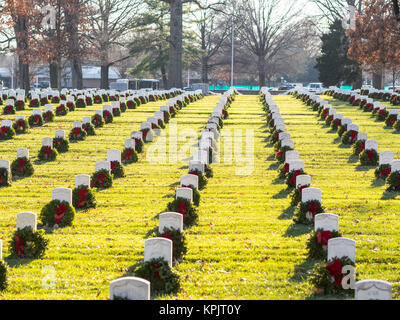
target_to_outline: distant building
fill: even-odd
[[[11,71],[9,68],[5,67],[0,67],[0,87],[11,87],[12,80],[10,79],[12,78]]]

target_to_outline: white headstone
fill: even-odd
[[[46,147],[48,146],[52,148],[53,148],[53,138],[47,137],[43,138],[42,139],[42,147]]]
[[[152,238],[145,240],[144,253],[144,262],[149,261],[153,259],[162,258],[166,261],[167,261],[170,266],[172,266],[172,249],[173,244],[171,240],[166,238],[160,238],[154,237],[156,238]]]
[[[29,150],[25,148],[21,148],[17,150],[17,158],[25,158],[29,159]]]
[[[304,203],[315,200],[321,202],[322,200],[322,192],[320,189],[316,188],[306,188],[302,190],[302,202]]]
[[[189,175],[185,175],[181,176],[180,186],[188,186],[192,185],[195,189],[198,189],[198,180],[199,180],[198,176],[191,174],[187,174]]]
[[[119,161],[117,162],[121,163],[121,151],[117,149],[107,150],[107,161],[113,162],[114,161]]]
[[[355,300],[392,300],[392,286],[389,282],[378,280],[372,279],[374,280],[365,280],[356,282],[355,287]]]
[[[316,232],[319,228],[325,231],[338,231],[339,229],[339,218],[338,216],[334,214],[325,213],[322,213],[315,215],[315,219],[314,221],[315,225],[314,229]]]
[[[51,112],[53,112],[53,105],[49,104],[46,104],[44,107],[44,113],[46,113],[50,111]]]
[[[300,175],[296,177],[296,187],[311,185],[311,176],[307,175]]]
[[[125,143],[124,145],[126,149],[134,149],[135,151],[136,147],[135,149],[136,145],[136,141],[133,139],[127,139],[126,138]]]
[[[282,149],[284,147],[288,147],[293,149],[294,148],[294,144],[293,140],[288,139],[284,139],[286,140],[281,141],[281,145]]]
[[[73,124],[73,128],[78,128],[82,129],[82,122],[80,121],[74,121]]]
[[[391,164],[391,171],[392,173],[396,172],[400,172],[400,161],[398,160],[394,161]]]
[[[178,230],[182,232],[183,230],[183,215],[179,213],[173,212],[164,212],[166,213],[161,213],[159,216],[159,232],[162,233],[164,232],[164,228],[173,229]]]
[[[72,205],[72,189],[68,188],[54,188],[52,192],[52,200],[66,201],[67,202]]]
[[[83,117],[83,119],[82,123],[85,124],[90,124],[91,122],[91,117]]]
[[[189,172],[194,171],[198,171],[204,173],[205,171],[205,167],[204,163],[202,163],[198,161],[190,161],[189,164]]]
[[[339,258],[348,257],[351,261],[355,262],[356,260],[356,243],[353,239],[338,237],[340,238],[333,238],[328,240],[328,255],[327,260],[330,261],[335,257]]]
[[[123,299],[130,300],[150,300],[150,286],[151,286],[150,282],[144,279],[139,278],[135,277],[124,277],[110,282],[110,286],[109,299],[113,300],[118,297]]]
[[[12,126],[12,120],[3,120],[2,119],[1,124],[0,126],[2,127],[6,127],[11,128]]]
[[[78,188],[79,186],[83,186],[90,187],[90,183],[91,177],[88,175],[82,174],[80,175],[76,175],[75,178],[75,187]]]
[[[97,161],[95,165],[95,172],[102,170],[105,170],[110,171],[111,169],[110,162],[108,161]]]
[[[192,202],[193,200],[193,190],[191,188],[187,188],[185,187],[183,188],[178,188],[176,191],[176,199],[181,198],[188,200]]]
[[[37,216],[35,213],[29,212],[25,212],[17,214],[17,231],[26,227],[30,227],[35,231],[37,227]]]
[[[65,139],[65,130],[56,130],[55,133],[55,138],[60,138]]]
[[[285,162],[288,163],[292,161],[294,161],[299,160],[300,156],[299,152],[295,150],[290,150],[285,153]]]
[[[207,165],[209,164],[209,154],[207,150],[195,150],[193,154],[193,161],[198,161]]]
[[[355,124],[349,124],[347,128],[348,131],[354,131],[358,132],[359,130],[359,126]]]
[[[290,140],[291,137],[290,133],[285,132],[281,132],[280,134],[279,132],[279,141],[285,140],[288,139]]]
[[[368,134],[366,133],[358,133],[358,139],[356,140],[361,141],[367,141]]]
[[[393,151],[381,151],[379,154],[379,165],[383,165],[390,164],[393,162],[394,155]]]
[[[367,140],[365,144],[365,150],[376,150],[374,151],[378,152],[378,142],[374,140]]]
[[[40,109],[33,109],[32,111],[32,115],[38,115],[42,116],[42,110]]]
[[[289,172],[294,171],[300,170],[304,170],[304,162],[300,160],[294,160],[289,162],[288,161],[289,167]]]

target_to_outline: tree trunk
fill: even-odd
[[[265,86],[266,84],[265,67],[265,57],[263,56],[259,56],[258,59],[258,66],[259,80],[259,84],[260,88]]]
[[[81,90],[82,88],[83,90],[83,80],[82,65],[80,60],[78,59],[74,59],[71,61],[72,79],[72,88]]]
[[[61,62],[62,61],[58,62],[57,67],[57,88],[60,92],[62,88],[62,66]]]
[[[55,62],[49,64],[50,74],[50,85],[52,89],[58,88],[58,68],[57,63],[53,63]]]
[[[166,72],[166,68],[165,66],[161,66],[160,70],[162,75],[163,85],[164,89],[166,89],[168,85],[168,81]]]
[[[109,88],[109,65],[107,64],[101,66],[101,89],[105,89],[108,90]]]
[[[26,90],[26,91],[30,90],[30,67],[29,69],[30,65],[28,64],[23,64],[22,69],[23,79],[21,88]]]
[[[372,81],[373,87],[380,90],[381,88],[382,79],[381,78],[381,74],[379,73],[373,73],[372,77]]]
[[[170,5],[170,36],[169,53],[168,76],[168,88],[182,88],[182,34],[183,30],[182,23],[182,17],[183,13],[182,6],[182,0],[171,0]]]
[[[202,67],[201,65],[202,71],[202,83],[208,83],[209,79],[208,78],[208,58],[207,56],[203,56],[202,59]]]

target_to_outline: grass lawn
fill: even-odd
[[[0,237],[3,241],[3,257],[11,265],[9,290],[0,294],[0,299],[107,299],[110,281],[122,276],[129,268],[143,258],[144,241],[148,233],[158,226],[157,214],[164,211],[182,175],[187,173],[187,165],[183,163],[157,165],[148,163],[143,155],[139,155],[139,162],[125,167],[127,178],[115,180],[112,188],[95,194],[98,201],[98,208],[77,214],[73,226],[47,235],[50,242],[45,258],[21,263],[8,259],[8,240],[15,229],[17,213],[25,211],[40,213],[41,208],[51,200],[51,190],[56,187],[73,187],[75,174],[93,174],[95,161],[105,160],[107,149],[122,148],[131,131],[138,130],[141,122],[158,110],[162,101],[141,106],[136,110],[129,110],[110,125],[98,130],[98,136],[70,145],[70,152],[60,155],[56,162],[36,165],[34,177],[13,182],[13,187],[0,189]],[[159,299],[302,299],[311,298],[312,289],[306,278],[313,261],[307,261],[306,243],[310,228],[292,224],[293,209],[290,205],[290,196],[283,181],[277,180],[277,162],[273,159],[274,151],[268,140],[269,135],[262,109],[257,96],[240,95],[232,105],[223,130],[234,132],[254,130],[254,170],[251,175],[238,175],[236,170],[244,164],[232,163],[213,164],[214,176],[202,192],[199,210],[199,224],[187,231],[188,252],[183,262],[173,268],[180,275],[182,291],[176,296],[159,297]],[[312,186],[323,190],[323,203],[328,212],[340,215],[340,229],[344,236],[357,240],[357,269],[360,280],[374,278],[390,281],[393,285],[393,297],[400,299],[400,223],[397,218],[400,207],[398,199],[384,196],[385,187],[374,181],[373,169],[362,167],[352,158],[350,149],[339,146],[336,133],[330,133],[309,109],[299,101],[290,96],[276,96],[275,101],[279,106],[287,128],[305,165],[305,171],[312,176]],[[71,113],[66,117],[57,117],[55,122],[6,142],[0,142],[1,159],[16,159],[16,149],[28,146],[33,160],[40,148],[42,136],[54,137],[54,130],[61,127],[68,134],[73,121],[92,114],[102,107],[91,107]],[[400,151],[396,146],[397,136],[384,129],[382,123],[375,123],[360,111],[344,104],[336,109],[360,125],[360,130],[379,142],[380,150]],[[179,130],[193,129],[200,134],[220,96],[210,96],[192,104],[180,111],[176,118]],[[42,282],[46,278],[45,266],[53,266],[56,289],[43,289]],[[228,139],[221,138],[222,157],[232,151],[232,146],[224,147]],[[164,131],[168,140],[170,123]],[[241,148],[246,151],[245,137]],[[188,142],[179,141],[179,148]]]

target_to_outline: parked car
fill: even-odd
[[[287,91],[295,88],[295,86],[291,85],[283,85],[285,86],[280,86],[278,90],[281,91]]]

